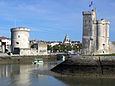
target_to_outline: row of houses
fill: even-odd
[[[76,45],[80,44],[80,41],[71,41],[68,35],[66,34],[65,38],[64,38],[63,42],[59,41],[55,41],[47,42],[46,41],[47,45],[51,45],[53,48],[53,46],[61,44],[74,46],[74,45],[78,46]]]
[[[29,40],[28,39],[29,43],[23,39],[24,37],[23,35],[23,38],[21,38],[22,32],[20,34],[18,30],[18,35],[15,34],[15,36],[12,36],[12,38],[11,39],[6,37],[0,36],[0,52],[2,53],[6,53],[11,52],[13,54],[25,55],[32,54],[36,54],[37,51],[37,55],[39,51],[40,53],[38,54],[47,54],[47,45],[51,45],[52,47],[59,44],[72,45],[76,45],[76,46],[81,43],[78,41],[71,41],[68,35],[66,35],[63,42],[59,41],[49,41],[35,40]],[[27,46],[29,48],[24,48]],[[15,28],[16,31],[18,28]],[[27,39],[30,37],[25,38]],[[25,34],[25,33],[26,32],[22,33]],[[13,35],[13,33],[11,34],[12,35]],[[12,40],[12,45],[11,43]],[[25,47],[24,45],[25,42]],[[22,29],[24,29],[23,27]]]
[[[45,42],[47,41],[37,40],[30,40],[30,45],[35,44],[36,45],[38,43],[44,43],[48,45],[51,45],[52,47],[59,44],[63,44],[68,45],[68,44],[72,45],[76,45],[76,47],[79,43],[80,45],[80,41],[70,41],[69,37],[67,36],[69,35],[66,35],[64,41],[63,42],[61,41],[49,41]],[[11,39],[3,36],[0,36],[0,52],[3,53],[7,52],[11,52]]]

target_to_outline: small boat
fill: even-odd
[[[32,64],[43,64],[43,60],[37,60],[37,59],[33,61]]]

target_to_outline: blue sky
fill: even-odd
[[[10,38],[10,28],[19,27],[26,27],[31,29],[30,35],[30,39],[35,40],[54,41],[63,41],[64,38],[67,33],[72,41],[73,40],[82,41],[82,18],[82,11],[89,11],[93,8],[96,8],[97,12],[97,19],[105,18],[107,20],[111,22],[110,27],[110,41],[115,41],[115,9],[115,0],[94,0],[94,4],[93,7],[90,8],[88,5],[90,4],[91,0],[0,0],[0,36],[5,36]],[[15,23],[16,21],[16,25]]]

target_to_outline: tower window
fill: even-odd
[[[20,35],[18,35],[18,38],[20,38]]]
[[[19,44],[19,42],[16,42],[16,44]]]

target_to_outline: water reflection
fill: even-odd
[[[115,79],[109,78],[107,79],[107,78],[83,78],[83,77],[82,78],[79,77],[78,79],[77,77],[68,77],[68,78],[67,77],[56,77],[58,79],[69,85],[69,86],[112,86],[115,85]],[[68,79],[69,78],[69,79]]]
[[[19,84],[23,86],[27,86],[30,85],[29,80],[30,76],[30,72],[27,72],[31,70],[32,66],[26,65],[13,64],[11,65],[0,65],[0,77],[1,79],[4,78],[8,79],[9,77],[9,85],[14,86],[19,86]],[[2,83],[3,82],[0,83],[1,85]]]
[[[23,64],[20,64],[0,65],[0,86],[111,86],[115,84],[115,79],[106,79],[93,78],[91,79],[87,78],[83,78],[67,77],[54,77],[52,76],[39,74],[38,71],[44,72],[42,71],[48,70],[54,67],[57,63],[46,63],[42,65]]]
[[[40,65],[24,64],[18,64],[4,65],[0,65],[0,86],[39,86],[37,85],[42,86],[52,86],[57,83],[57,86],[61,86],[63,84],[63,86],[64,86],[64,85],[61,81],[57,80],[54,78],[50,76],[46,75],[41,75],[37,73],[37,71],[41,71],[50,69],[56,65],[57,64],[51,64],[45,63],[47,64]],[[53,80],[55,83],[52,83]]]

